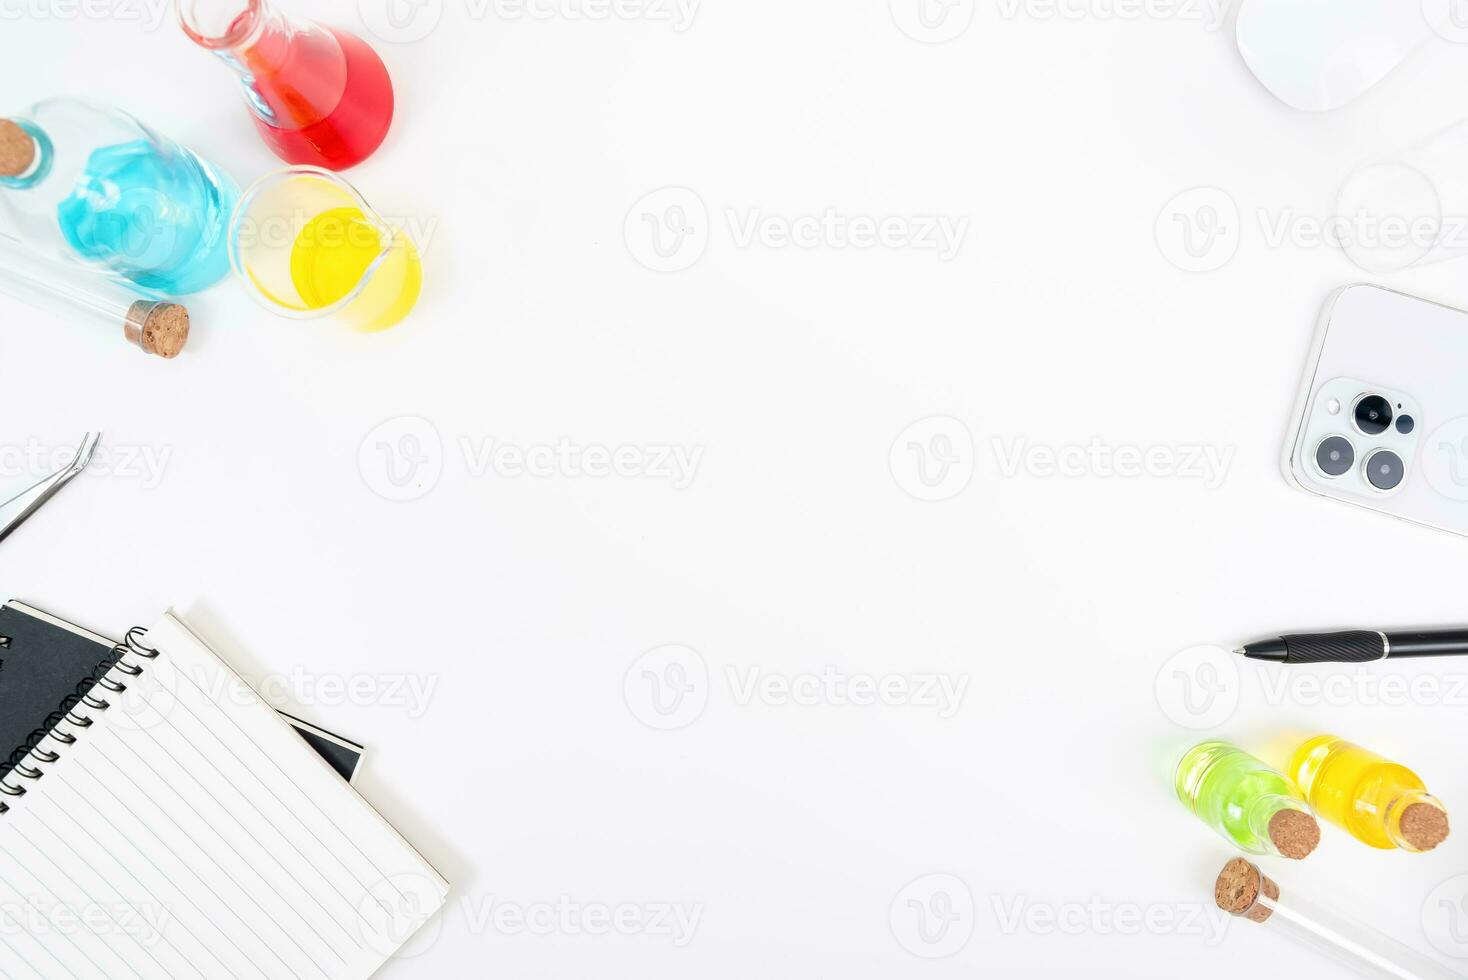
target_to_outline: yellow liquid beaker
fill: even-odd
[[[232,268],[253,297],[272,312],[294,319],[329,317],[359,331],[382,331],[401,321],[413,308],[421,290],[421,264],[415,244],[405,233],[383,220],[350,184],[334,173],[311,167],[294,167],[260,179],[242,194],[231,221],[229,253]]]

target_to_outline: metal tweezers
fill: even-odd
[[[69,464],[12,497],[0,503],[0,541],[2,541],[87,467],[101,438],[101,432],[86,434],[74,457]]]

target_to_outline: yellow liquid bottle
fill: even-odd
[[[1343,828],[1364,843],[1377,848],[1423,852],[1437,847],[1449,834],[1448,816],[1441,802],[1427,793],[1424,782],[1410,770],[1336,736],[1322,735],[1305,742],[1294,754],[1286,774],[1296,781],[1317,815]]]

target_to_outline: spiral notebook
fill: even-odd
[[[46,736],[46,732],[114,665],[123,646],[89,630],[56,617],[18,600],[0,605],[0,779],[4,778]],[[330,763],[346,781],[353,781],[365,747],[289,714],[280,712],[305,742]],[[3,754],[4,748],[14,746],[9,756]],[[6,805],[0,798],[0,814]]]
[[[7,810],[0,818],[0,973],[9,978],[139,978],[279,978],[297,980],[368,978],[446,902],[448,886],[438,873],[250,688],[170,612],[150,629],[130,631],[125,653],[0,783]]]

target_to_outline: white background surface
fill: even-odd
[[[11,478],[32,446],[59,453],[94,426],[114,453],[0,548],[0,590],[113,634],[174,604],[242,670],[319,722],[370,744],[362,790],[457,886],[448,911],[387,977],[1105,976],[1206,978],[1320,969],[1315,957],[1245,923],[1219,939],[1197,916],[1230,849],[1174,802],[1166,770],[1191,739],[1226,736],[1266,755],[1319,730],[1338,731],[1416,768],[1451,808],[1468,808],[1461,744],[1465,690],[1400,700],[1377,692],[1277,693],[1278,673],[1244,664],[1200,720],[1178,710],[1177,652],[1289,628],[1462,622],[1465,542],[1291,491],[1276,461],[1313,323],[1328,291],[1360,276],[1330,247],[1269,242],[1270,222],[1328,216],[1339,181],[1363,158],[1412,143],[1463,114],[1465,49],[1437,40],[1364,100],[1324,118],[1289,111],[1253,82],[1225,31],[1188,4],[1132,19],[978,3],[968,30],[942,46],[919,43],[899,29],[888,3],[703,2],[686,31],[652,19],[531,18],[447,0],[436,30],[414,43],[379,45],[398,85],[399,115],[385,148],[348,176],[380,209],[427,227],[425,299],[408,323],[377,337],[271,319],[229,282],[194,300],[191,348],[172,364],[0,298],[0,443]],[[277,166],[251,129],[226,70],[188,43],[165,12],[69,16],[54,0],[11,1],[0,29],[6,107],[61,93],[111,99],[248,181]],[[1322,897],[1425,951],[1448,924],[1438,899],[1459,894],[1468,833],[1426,857],[1374,852],[1334,828],[1304,865],[1267,864],[1285,886]],[[686,447],[702,452],[694,480],[477,474],[462,444],[556,445]],[[750,215],[790,219],[830,210],[848,218],[943,216],[968,223],[956,258],[914,248],[798,248],[737,241]],[[744,680],[823,672],[967,683],[960,709],[741,699]],[[1004,471],[1013,447],[1086,447],[1226,453],[1226,479]],[[1215,271],[1189,274],[1170,263],[1153,234],[1174,194],[1219,187],[1238,205],[1237,256]],[[634,204],[665,186],[690,188],[707,209],[700,261],[678,273],[647,270]],[[564,899],[580,907],[696,909],[698,926],[682,949],[658,930],[600,936],[571,921],[516,931],[509,916]],[[692,675],[702,714],[672,732],[652,729],[639,657],[669,643],[696,650],[708,676]],[[440,439],[438,484],[413,502],[385,501],[380,441],[396,444],[406,415],[427,420]],[[960,420],[955,496],[919,502],[906,427],[935,415]],[[929,899],[946,886],[964,915],[936,946],[915,938],[908,898]],[[1468,306],[1464,267],[1447,264],[1377,281]],[[365,32],[354,5],[298,2],[292,8]],[[407,680],[434,686],[426,705],[390,694]],[[384,695],[344,697],[322,684],[351,682]],[[148,452],[162,467],[123,466],[122,451]]]

